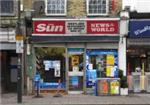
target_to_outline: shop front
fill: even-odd
[[[38,61],[35,63],[34,72],[39,72],[41,76],[42,83],[41,84],[41,89],[63,89],[69,93],[74,94],[86,93],[89,94],[94,94],[94,87],[96,87],[96,78],[115,78],[115,71],[118,67],[118,59],[119,37],[119,19],[99,20],[92,19],[90,20],[86,19],[80,20],[69,19],[71,20],[64,19],[60,20],[54,19],[56,20],[48,19],[39,19],[35,18],[37,19],[33,19],[33,25],[34,27],[32,36],[30,41],[33,46],[32,48],[33,52],[34,60],[35,62],[38,57]]]
[[[127,43],[127,66],[128,70],[127,72],[128,74],[129,90],[135,92],[150,92],[150,20],[144,20],[140,19],[138,20],[131,20],[129,26],[130,27],[129,30],[130,30],[129,37]]]
[[[16,93],[17,91],[17,62],[18,54],[16,52],[16,47],[15,38],[16,34],[15,32],[15,28],[12,28],[9,27],[5,28],[0,28],[0,63],[1,71],[0,75],[1,81],[0,86],[1,86],[0,90],[2,94],[5,93],[12,93],[12,92]]]

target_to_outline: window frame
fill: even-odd
[[[67,13],[67,0],[64,0],[64,13],[58,13],[52,14],[54,13],[48,13],[47,10],[47,4],[48,0],[45,0],[45,12],[46,16],[65,16]]]
[[[0,11],[0,16],[15,16],[15,2],[16,4],[15,0],[6,0],[8,1],[12,1],[13,2],[13,6],[14,7],[10,8],[11,10],[13,8],[13,12],[11,13],[1,13]],[[5,0],[1,0],[1,2],[3,1],[7,1]]]
[[[87,0],[86,3],[86,8],[87,16],[107,16],[109,12],[109,0],[106,0],[106,13],[89,13],[89,0]]]

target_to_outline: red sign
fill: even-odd
[[[91,20],[87,21],[87,34],[118,34],[119,32],[119,26],[118,21],[107,20],[103,21],[105,20],[101,20],[95,21],[97,20],[92,20],[90,21]]]
[[[50,21],[46,20],[47,21],[33,21],[33,27],[34,25],[33,34],[65,34],[65,21],[53,21],[55,20]]]

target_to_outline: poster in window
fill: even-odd
[[[115,61],[114,55],[107,55],[106,60],[107,65],[114,65]]]
[[[98,88],[97,89],[98,95],[108,95],[109,93],[109,83],[106,79],[104,80],[98,80]]]
[[[49,71],[49,69],[51,66],[51,61],[47,60],[44,61],[45,71]]]
[[[54,75],[56,77],[60,77],[60,65],[61,67],[60,62],[59,60],[55,60],[57,61],[53,61],[54,69],[55,70]]]
[[[79,64],[79,56],[72,56],[71,58],[71,62],[72,66],[78,66]]]
[[[87,86],[87,87],[91,87],[94,86],[95,82],[96,82],[97,74],[96,70],[94,69],[92,70],[87,70],[87,78],[86,76],[87,80],[86,78]]]
[[[106,75],[107,77],[111,77],[112,75],[113,66],[106,66]]]
[[[54,62],[53,60],[53,64],[54,68],[60,69],[61,65],[59,60],[55,60]]]
[[[76,76],[72,76],[71,79],[72,86],[76,86],[76,88],[79,84],[79,80],[77,79],[80,79]]]
[[[54,72],[55,77],[60,77],[60,69],[59,68],[55,68],[55,74]]]
[[[110,91],[111,95],[115,95],[119,94],[119,84],[120,86],[119,81],[115,80],[114,80],[110,82]]]

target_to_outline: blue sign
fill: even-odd
[[[68,52],[70,53],[74,53],[72,52],[76,53],[81,52],[81,53],[85,51],[84,50],[83,48],[68,48]]]
[[[139,38],[150,37],[150,20],[132,20],[131,22],[130,20],[129,27],[129,32],[130,30],[129,36],[135,38]]]
[[[96,70],[94,69],[92,70],[86,70],[86,83],[87,87],[91,87],[94,86],[95,82],[96,82],[97,74]]]
[[[105,50],[95,49],[90,50],[92,49],[88,49],[86,52],[87,55],[108,55],[106,54],[110,55],[108,54],[113,55],[118,55],[118,53],[116,49],[112,49],[108,50],[109,49]]]
[[[78,86],[79,85],[79,81],[77,76],[72,76],[71,79],[73,87],[74,86]]]

